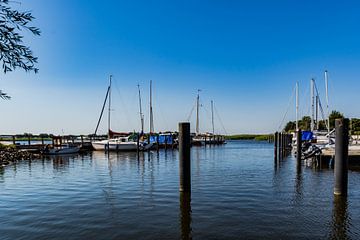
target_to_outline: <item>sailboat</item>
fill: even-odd
[[[201,146],[205,144],[225,144],[225,140],[223,136],[215,136],[214,119],[214,103],[211,99],[211,115],[212,131],[211,133],[209,132],[201,134],[199,126],[200,122],[199,116],[200,104],[200,96],[199,92],[202,90],[198,90],[198,92],[196,100],[196,131],[195,135],[192,139],[192,145],[199,146]]]
[[[108,139],[97,141],[92,142],[92,145],[95,150],[114,151],[134,151],[138,149],[141,150],[146,150],[150,148],[152,144],[149,144],[144,141],[140,141],[138,134],[134,134],[127,136],[123,133],[118,133],[111,130],[111,101],[111,95],[112,75],[110,75],[109,85],[108,88],[105,99],[95,132],[95,136],[96,135],[103,113],[107,101],[108,99]]]

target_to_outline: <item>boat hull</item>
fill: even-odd
[[[93,148],[97,151],[137,151],[137,142],[110,142],[106,140],[102,140],[104,141],[92,142],[92,144]],[[144,146],[142,143],[141,143],[139,147],[139,150],[146,150],[150,149],[152,144],[148,144]]]
[[[53,149],[49,149],[43,153],[46,155],[59,155],[72,154],[77,153],[81,150],[80,149],[79,147],[73,147],[69,148]]]

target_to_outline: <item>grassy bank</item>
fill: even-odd
[[[263,141],[267,141],[271,135],[267,134],[240,134],[236,135],[230,135],[226,136],[226,139],[229,140],[250,140]]]

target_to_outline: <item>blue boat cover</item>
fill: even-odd
[[[150,136],[150,142],[152,143],[156,143],[157,141],[157,137],[159,138],[158,140],[159,144],[172,144],[172,135],[161,135],[157,136],[154,135]]]
[[[309,141],[313,139],[313,132],[309,131],[302,131],[302,141]]]

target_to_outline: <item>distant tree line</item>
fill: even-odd
[[[311,117],[309,116],[305,116],[300,120],[299,121],[299,129],[307,131],[311,130]],[[350,119],[350,129],[353,135],[354,134],[360,134],[360,119],[358,118],[354,118]],[[332,111],[329,116],[330,128],[331,129],[335,128],[335,119],[342,118],[344,117],[343,114],[338,111]],[[285,125],[284,130],[286,132],[292,132],[296,130],[296,122],[294,121],[290,121]],[[325,130],[327,129],[325,120],[320,120],[318,124],[318,131],[319,130]],[[314,120],[315,127],[317,124]]]

